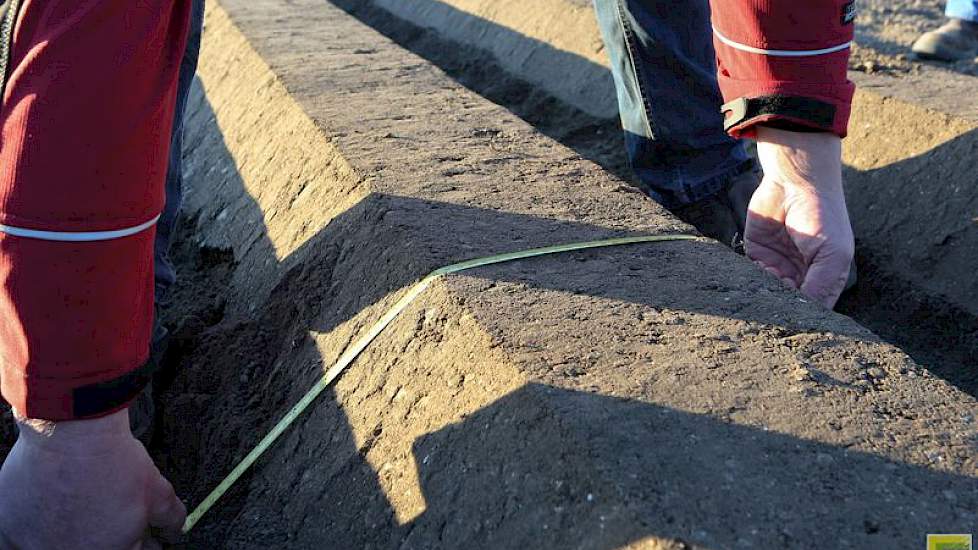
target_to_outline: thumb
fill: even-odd
[[[810,264],[800,289],[804,294],[817,301],[827,308],[832,309],[843,291],[847,280],[852,259],[840,251],[827,251],[823,248],[817,253]]]
[[[187,510],[182,501],[177,497],[171,483],[158,473],[150,490],[149,515],[148,519],[150,527],[162,531],[166,534],[179,534],[187,516]]]

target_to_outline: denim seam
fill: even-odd
[[[622,29],[623,35],[630,64],[633,70],[644,110],[644,122],[650,138],[655,137],[655,132],[652,127],[651,113],[652,109],[648,99],[648,95],[643,84],[643,76],[639,69],[640,64],[636,63],[636,48],[634,44],[634,34],[631,28],[626,22],[623,13],[624,6],[622,5],[625,0],[616,0],[615,5],[619,23]]]
[[[687,182],[684,171],[681,166],[673,166],[673,180],[677,187],[675,193],[679,202],[682,203],[687,203],[694,202],[694,199],[691,199],[691,187]]]
[[[732,169],[724,173],[699,183],[695,187],[685,184],[682,187],[688,201],[684,204],[689,204],[697,202],[718,194],[722,190],[734,179],[750,171],[754,168],[754,160],[749,158]]]

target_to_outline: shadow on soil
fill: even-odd
[[[414,441],[413,453],[426,509],[419,517],[399,524],[371,467],[362,457],[331,395],[260,465],[255,475],[265,479],[250,496],[246,512],[234,518],[233,506],[221,512],[230,529],[222,536],[210,528],[211,544],[221,540],[227,548],[570,548],[615,549],[646,538],[668,541],[658,548],[823,548],[828,535],[832,548],[900,548],[930,532],[956,532],[972,528],[976,480],[893,462],[873,456],[639,402],[529,384],[456,423]],[[579,429],[569,424],[591,425],[592,429]]]
[[[624,142],[619,121],[591,116],[565,103],[538,87],[508,73],[485,51],[439,37],[436,32],[406,22],[375,6],[372,0],[323,0],[334,4],[403,47],[433,63],[462,85],[485,98],[508,109],[544,134],[568,147],[624,180],[635,182],[624,154]],[[588,79],[604,83],[610,98],[614,97],[614,83],[607,68],[514,31],[508,28],[466,13],[437,0],[418,0],[418,4],[428,6],[427,11],[452,14],[445,19],[463,21],[462,26],[472,29],[473,36],[489,35],[505,44],[520,43],[519,51],[533,52],[529,57],[546,60],[546,65],[562,69],[569,74],[587,74]]]
[[[610,549],[649,537],[673,540],[672,548],[821,547],[826,533],[844,533],[835,547],[892,548],[931,532],[967,531],[975,524],[976,480],[635,401],[529,384],[463,420],[415,441],[414,452],[427,508],[421,516],[401,525],[333,394],[329,391],[237,486],[192,535],[191,547],[268,548],[576,547]],[[335,221],[280,265],[263,231],[255,244],[282,273],[279,283],[251,319],[225,316],[235,261],[233,251],[197,246],[190,230],[196,223],[184,223],[176,254],[182,277],[165,318],[175,335],[159,385],[161,420],[152,451],[183,497],[195,505],[322,372],[323,364],[307,334],[328,331],[357,312],[443,263],[450,252],[435,245],[453,228],[470,226],[486,230],[464,233],[468,241],[445,244],[469,257],[553,243],[554,237],[581,239],[611,237],[609,230],[399,197],[373,195]],[[625,173],[617,123],[590,119],[519,82],[500,79],[498,67],[476,62],[485,76],[464,73],[441,58],[442,67],[480,93],[514,109],[550,135],[619,174]],[[596,268],[590,277],[622,277],[623,284],[603,287],[606,297],[735,318],[745,305],[699,302],[697,288],[673,273],[676,255],[665,248],[640,248],[582,253],[576,259]],[[187,150],[205,134],[221,136],[198,89],[195,130]],[[547,285],[518,269],[498,267],[483,276]],[[793,324],[771,310],[752,308],[749,320],[791,328]],[[659,303],[647,284],[677,284],[671,303]],[[410,267],[395,273],[361,264],[371,245],[378,263]],[[342,280],[363,276],[365,296],[344,294]],[[388,246],[408,235],[431,235],[426,246]],[[282,364],[284,354],[307,353],[302,372]],[[559,290],[588,292],[588,285],[565,278]],[[232,193],[247,194],[240,180],[226,187]],[[955,316],[936,304],[935,311],[951,324]],[[223,158],[208,158],[234,168],[226,149]],[[432,257],[406,257],[429,248]],[[487,89],[486,80],[500,80],[499,88]],[[722,272],[711,285],[724,285]]]
[[[188,547],[289,548],[575,547],[610,549],[651,536],[675,541],[672,548],[710,548],[784,546],[815,549],[826,531],[840,533],[837,547],[893,547],[931,531],[962,531],[974,524],[978,483],[973,479],[643,403],[531,384],[413,445],[427,511],[409,522],[398,523],[391,505],[333,393],[328,392],[225,498],[194,532]],[[621,235],[607,229],[376,193],[343,214],[280,263],[262,226],[244,254],[260,256],[252,265],[268,265],[278,283],[247,317],[226,315],[234,295],[235,253],[198,245],[192,233],[194,219],[183,225],[175,256],[182,274],[164,318],[174,336],[158,386],[160,418],[151,451],[188,503],[196,505],[322,373],[324,361],[308,334],[328,331],[436,267],[460,259],[554,243]],[[745,301],[756,289],[728,288],[725,273],[704,276],[697,284],[680,275],[698,247],[679,253],[664,246],[576,253],[576,269],[550,280],[536,275],[556,259],[535,260],[533,266],[499,266],[474,273],[478,276],[686,311],[743,319],[792,331],[818,330],[817,321],[785,319],[774,296],[769,309]],[[244,217],[261,220],[261,213],[245,189],[199,85],[188,108],[189,155],[210,139],[205,159],[228,179],[216,201],[240,206]],[[729,290],[733,299],[720,305],[704,296]],[[749,283],[778,290],[773,280]],[[214,184],[191,176],[190,186]],[[706,255],[717,245],[698,243]]]
[[[974,173],[975,152],[978,148],[978,129],[961,135],[923,154],[873,170],[846,169],[847,197],[857,239],[860,284],[854,291],[843,296],[836,310],[853,317],[885,339],[898,345],[920,364],[972,395],[978,396],[978,308],[972,298],[978,294],[978,280],[975,276],[978,246],[978,180]]]
[[[974,188],[975,182],[962,177],[972,174],[971,167],[961,168],[961,163],[973,164],[978,134],[974,131],[921,156],[869,172],[847,169],[849,202],[862,204],[855,223],[860,284],[841,300],[838,309],[904,350],[925,367],[971,395],[978,395],[978,313],[959,306],[942,294],[942,289],[975,287],[973,250],[978,250],[978,226],[972,219],[978,208],[978,193],[955,194],[935,183],[947,183],[953,174],[959,184]],[[536,86],[506,72],[486,51],[441,38],[436,31],[424,29],[391,15],[368,0],[328,0],[402,46],[433,63],[464,86],[513,112],[547,135],[637,187],[641,187],[629,169],[619,121],[593,117],[557,99]],[[609,95],[614,93],[607,69],[590,61],[435,0],[418,0],[441,12],[452,12],[452,18],[479,33],[522,44],[521,48],[575,73],[585,72],[608,81]],[[911,238],[907,231],[923,233],[936,241],[935,247],[910,266],[873,252],[883,239]],[[973,251],[930,275],[929,291],[899,274],[917,268],[916,274],[931,273],[933,259],[942,257],[954,248]],[[881,201],[887,208],[872,208]],[[963,219],[963,228],[952,230]]]

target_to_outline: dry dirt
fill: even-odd
[[[973,531],[978,522],[978,433],[973,315],[865,264],[863,277],[885,283],[863,287],[845,306],[869,319],[905,321],[922,335],[892,340],[925,361],[926,369],[851,320],[805,302],[716,243],[697,242],[582,253],[484,269],[440,282],[391,327],[203,522],[185,548],[697,548],[908,548],[930,531]],[[186,153],[189,193],[177,254],[182,276],[164,319],[175,335],[159,385],[161,423],[154,438],[154,456],[188,502],[195,505],[362,330],[380,315],[404,287],[437,266],[490,253],[583,239],[689,230],[628,184],[616,123],[587,114],[493,65],[491,57],[367,9],[353,12],[398,43],[391,43],[320,0],[226,0],[209,8],[201,73],[189,113]],[[890,311],[883,305],[898,296],[913,305]]]
[[[859,247],[860,286],[845,296],[837,308],[895,343],[921,363],[973,395],[978,395],[978,280],[970,275],[978,268],[978,188],[971,165],[978,146],[978,135],[967,122],[948,121],[947,116],[891,101],[885,108],[888,116],[898,119],[921,119],[920,124],[898,126],[878,116],[886,99],[863,93],[853,119],[848,158],[846,179]],[[627,166],[617,120],[592,116],[550,94],[548,90],[508,73],[487,51],[444,39],[437,30],[427,30],[390,15],[388,1],[337,0],[337,4],[403,46],[434,63],[464,85],[517,114],[540,131],[624,179],[636,184]],[[872,3],[862,4],[861,40],[880,32],[886,14],[901,14],[899,10]],[[416,7],[404,14],[447,21],[472,20],[444,6]],[[569,70],[589,66],[591,62],[557,58],[553,61]],[[485,23],[487,36],[499,33],[493,46],[506,50],[496,23]],[[475,9],[485,3],[478,0],[457,0],[457,4]],[[589,10],[586,0],[573,0],[571,4]],[[961,103],[977,106],[971,97],[958,98]],[[490,13],[496,20],[506,20],[505,13]],[[926,28],[930,23],[922,19],[915,28]],[[542,47],[541,58],[551,51]],[[912,41],[909,30],[902,36]]]
[[[910,52],[911,45],[923,33],[938,27],[945,22],[944,10],[945,2],[941,0],[860,0],[856,31],[857,46],[854,50],[850,65],[855,70],[867,72],[888,72],[895,73],[916,72],[927,65],[948,69],[967,75],[978,76],[978,59],[950,64],[940,63],[919,63]]]
[[[973,523],[973,399],[938,380],[849,321],[803,303],[718,246],[668,245],[661,248],[596,253],[497,268],[445,282],[394,327],[195,535],[199,544],[232,547],[620,547],[628,544],[652,548],[815,547],[831,532],[837,547],[900,547],[936,522],[966,529]],[[209,18],[212,60],[203,70],[207,98],[196,96],[191,154],[196,184],[189,210],[195,217],[183,257],[216,267],[217,278],[180,287],[186,311],[172,310],[180,335],[178,375],[168,390],[170,413],[157,441],[160,459],[193,503],[386,303],[390,294],[437,265],[494,251],[638,230],[677,228],[661,210],[583,157],[593,157],[623,174],[613,132],[599,122],[568,118],[548,127],[547,117],[578,117],[550,98],[436,40],[431,44],[483,68],[500,93],[458,72],[450,76],[501,103],[507,94],[539,115],[530,127],[408,54],[314,3],[223,3],[302,110],[262,114],[258,106],[290,104],[217,13]],[[310,115],[329,138],[317,138],[302,116]],[[270,9],[288,34],[266,25]],[[334,173],[326,182],[291,173]],[[198,288],[226,289],[201,300]],[[541,129],[573,148],[561,146],[537,133]],[[306,167],[310,159],[331,159],[326,166]],[[317,227],[302,226],[315,211]],[[204,420],[188,429],[185,418]]]

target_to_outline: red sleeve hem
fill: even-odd
[[[725,103],[741,98],[751,99],[768,96],[801,97],[827,103],[835,107],[836,113],[831,125],[815,125],[802,119],[801,123],[846,137],[854,86],[847,78],[849,48],[853,35],[854,3],[850,0],[823,0],[804,2],[793,0],[711,0],[719,83]],[[728,128],[728,132],[737,137],[751,135],[753,126],[764,121],[781,120],[796,122],[790,114],[766,113],[764,117],[757,117]]]
[[[100,242],[69,243],[18,237],[0,233],[0,338],[0,384],[4,398],[25,416],[47,420],[66,420],[91,416],[116,407],[139,389],[119,387],[100,391],[100,386],[128,375],[147,362],[152,331],[154,290],[152,258],[155,232],[152,228],[133,236]]]
[[[794,117],[789,114],[770,114],[746,120],[728,129],[728,133],[735,137],[753,137],[754,131],[753,127],[764,122],[775,120],[783,120],[801,124],[813,128],[833,133],[842,138],[846,138],[851,111],[851,104],[855,89],[854,83],[847,81],[842,85],[830,86],[801,82],[752,82],[738,81],[721,77],[720,82],[724,98],[755,98],[769,96],[793,96],[810,98],[834,105],[836,109],[834,120],[830,126],[818,125],[799,117]]]

